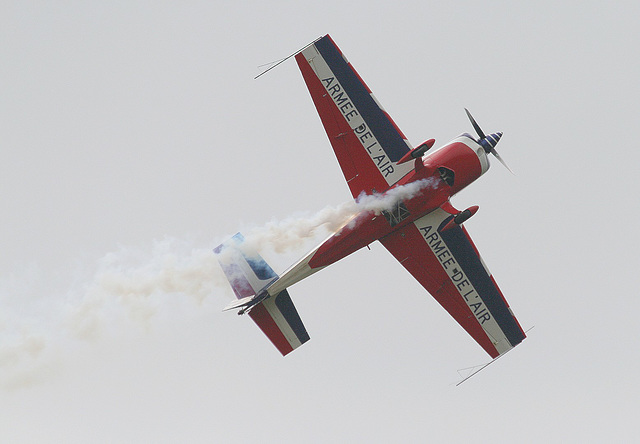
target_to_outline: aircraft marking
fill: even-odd
[[[432,213],[419,219],[414,222],[425,241],[436,257],[461,296],[475,317],[496,347],[499,353],[511,348],[510,344],[493,316],[460,265],[456,260],[437,230],[437,226],[445,219]]]

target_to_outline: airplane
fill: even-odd
[[[449,202],[452,197],[489,170],[489,153],[506,165],[495,149],[503,133],[485,134],[469,112],[464,109],[478,137],[465,133],[438,149],[431,150],[436,140],[429,139],[416,147],[412,146],[329,35],[325,35],[290,56],[295,58],[353,197],[357,202],[368,196],[384,197],[398,195],[381,211],[364,208],[343,226],[279,276],[239,233],[214,249],[220,264],[238,299],[224,309],[239,309],[238,315],[247,313],[284,356],[300,346],[310,338],[287,291],[289,287],[375,241],[379,241],[481,347],[495,360],[522,342],[526,336],[463,224],[478,211],[477,205],[460,211]],[[400,193],[410,187],[412,193]]]

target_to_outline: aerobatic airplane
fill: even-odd
[[[451,197],[477,179],[489,169],[488,155],[492,154],[504,164],[495,148],[503,133],[484,134],[471,115],[466,111],[478,137],[465,133],[438,149],[431,150],[435,140],[430,139],[414,148],[375,98],[370,90],[330,37],[326,35],[296,53],[295,57],[353,197],[357,200],[366,195],[387,196],[404,187],[412,186],[415,191],[397,200],[384,211],[363,210],[330,237],[282,274],[278,276],[259,254],[248,247],[240,233],[214,250],[238,300],[226,307],[249,315],[284,356],[310,339],[287,291],[288,287],[373,242],[379,241],[493,359],[501,356],[524,340],[525,334],[463,225],[478,210],[477,205],[459,212],[450,202]]]

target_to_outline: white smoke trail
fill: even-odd
[[[378,214],[382,211],[391,209],[396,203],[413,198],[421,191],[427,189],[435,187],[437,183],[436,178],[429,178],[413,182],[406,185],[397,187],[390,190],[383,195],[362,195],[358,198],[357,203],[358,207],[362,210],[374,211]]]
[[[53,310],[55,304],[51,303],[50,293],[41,285],[43,274],[37,267],[31,265],[22,270],[21,274],[4,275],[0,277],[0,387],[9,389],[25,387],[43,379],[47,369],[45,353],[51,339],[47,332],[51,326],[51,319],[49,315]],[[55,286],[55,284],[50,279],[50,285]]]
[[[52,371],[61,348],[73,347],[73,341],[92,342],[112,333],[127,323],[147,328],[156,314],[169,304],[183,304],[200,305],[206,297],[229,290],[215,257],[209,248],[194,248],[190,242],[166,239],[155,243],[150,251],[124,247],[103,257],[82,281],[69,285],[64,289],[49,289],[51,277],[39,271],[25,271],[22,276],[0,279],[0,388],[10,389],[26,387],[46,378]]]
[[[307,252],[309,242],[317,242],[337,231],[356,216],[360,211],[372,211],[377,214],[385,210],[389,210],[400,201],[410,199],[417,195],[420,191],[435,187],[437,182],[434,178],[428,178],[395,188],[382,195],[360,195],[356,201],[350,201],[334,207],[328,206],[312,215],[285,219],[281,221],[272,221],[261,227],[251,229],[245,236],[246,243],[257,251],[272,250],[276,253],[281,254],[294,250],[301,251],[301,246],[307,246],[301,252]]]
[[[197,306],[215,293],[231,296],[231,290],[211,248],[194,247],[191,242],[165,239],[154,243],[150,251],[124,247],[103,257],[85,279],[66,289],[50,290],[49,277],[38,271],[31,271],[20,277],[0,280],[0,388],[19,388],[38,382],[51,373],[55,350],[68,340],[95,341],[127,321],[147,328],[158,311],[171,301],[188,301]],[[278,255],[293,253],[301,255],[329,234],[335,232],[361,211],[379,212],[392,207],[400,200],[409,199],[425,188],[434,186],[433,182],[427,180],[394,189],[384,195],[360,196],[357,200],[333,207],[327,207],[314,214],[270,222],[261,227],[250,229],[244,237],[260,253],[268,252]],[[30,286],[23,282],[36,283]]]
[[[206,296],[211,295],[216,287],[223,282],[216,261],[209,249],[191,247],[174,239],[165,239],[154,244],[151,252],[146,254],[138,250],[123,248],[116,252],[106,255],[99,263],[93,281],[86,286],[81,303],[72,313],[70,327],[79,337],[90,338],[98,334],[103,323],[99,315],[104,309],[106,301],[119,303],[130,319],[143,324],[147,323],[155,313],[157,309],[154,295],[190,296],[197,304],[202,302]]]

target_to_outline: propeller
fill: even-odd
[[[477,141],[483,148],[487,154],[490,153],[494,155],[498,161],[504,165],[513,175],[513,172],[501,157],[495,149],[495,147],[499,141],[503,134],[502,132],[493,133],[487,136],[486,136],[469,111],[465,108],[466,113],[474,128],[480,139]]]

